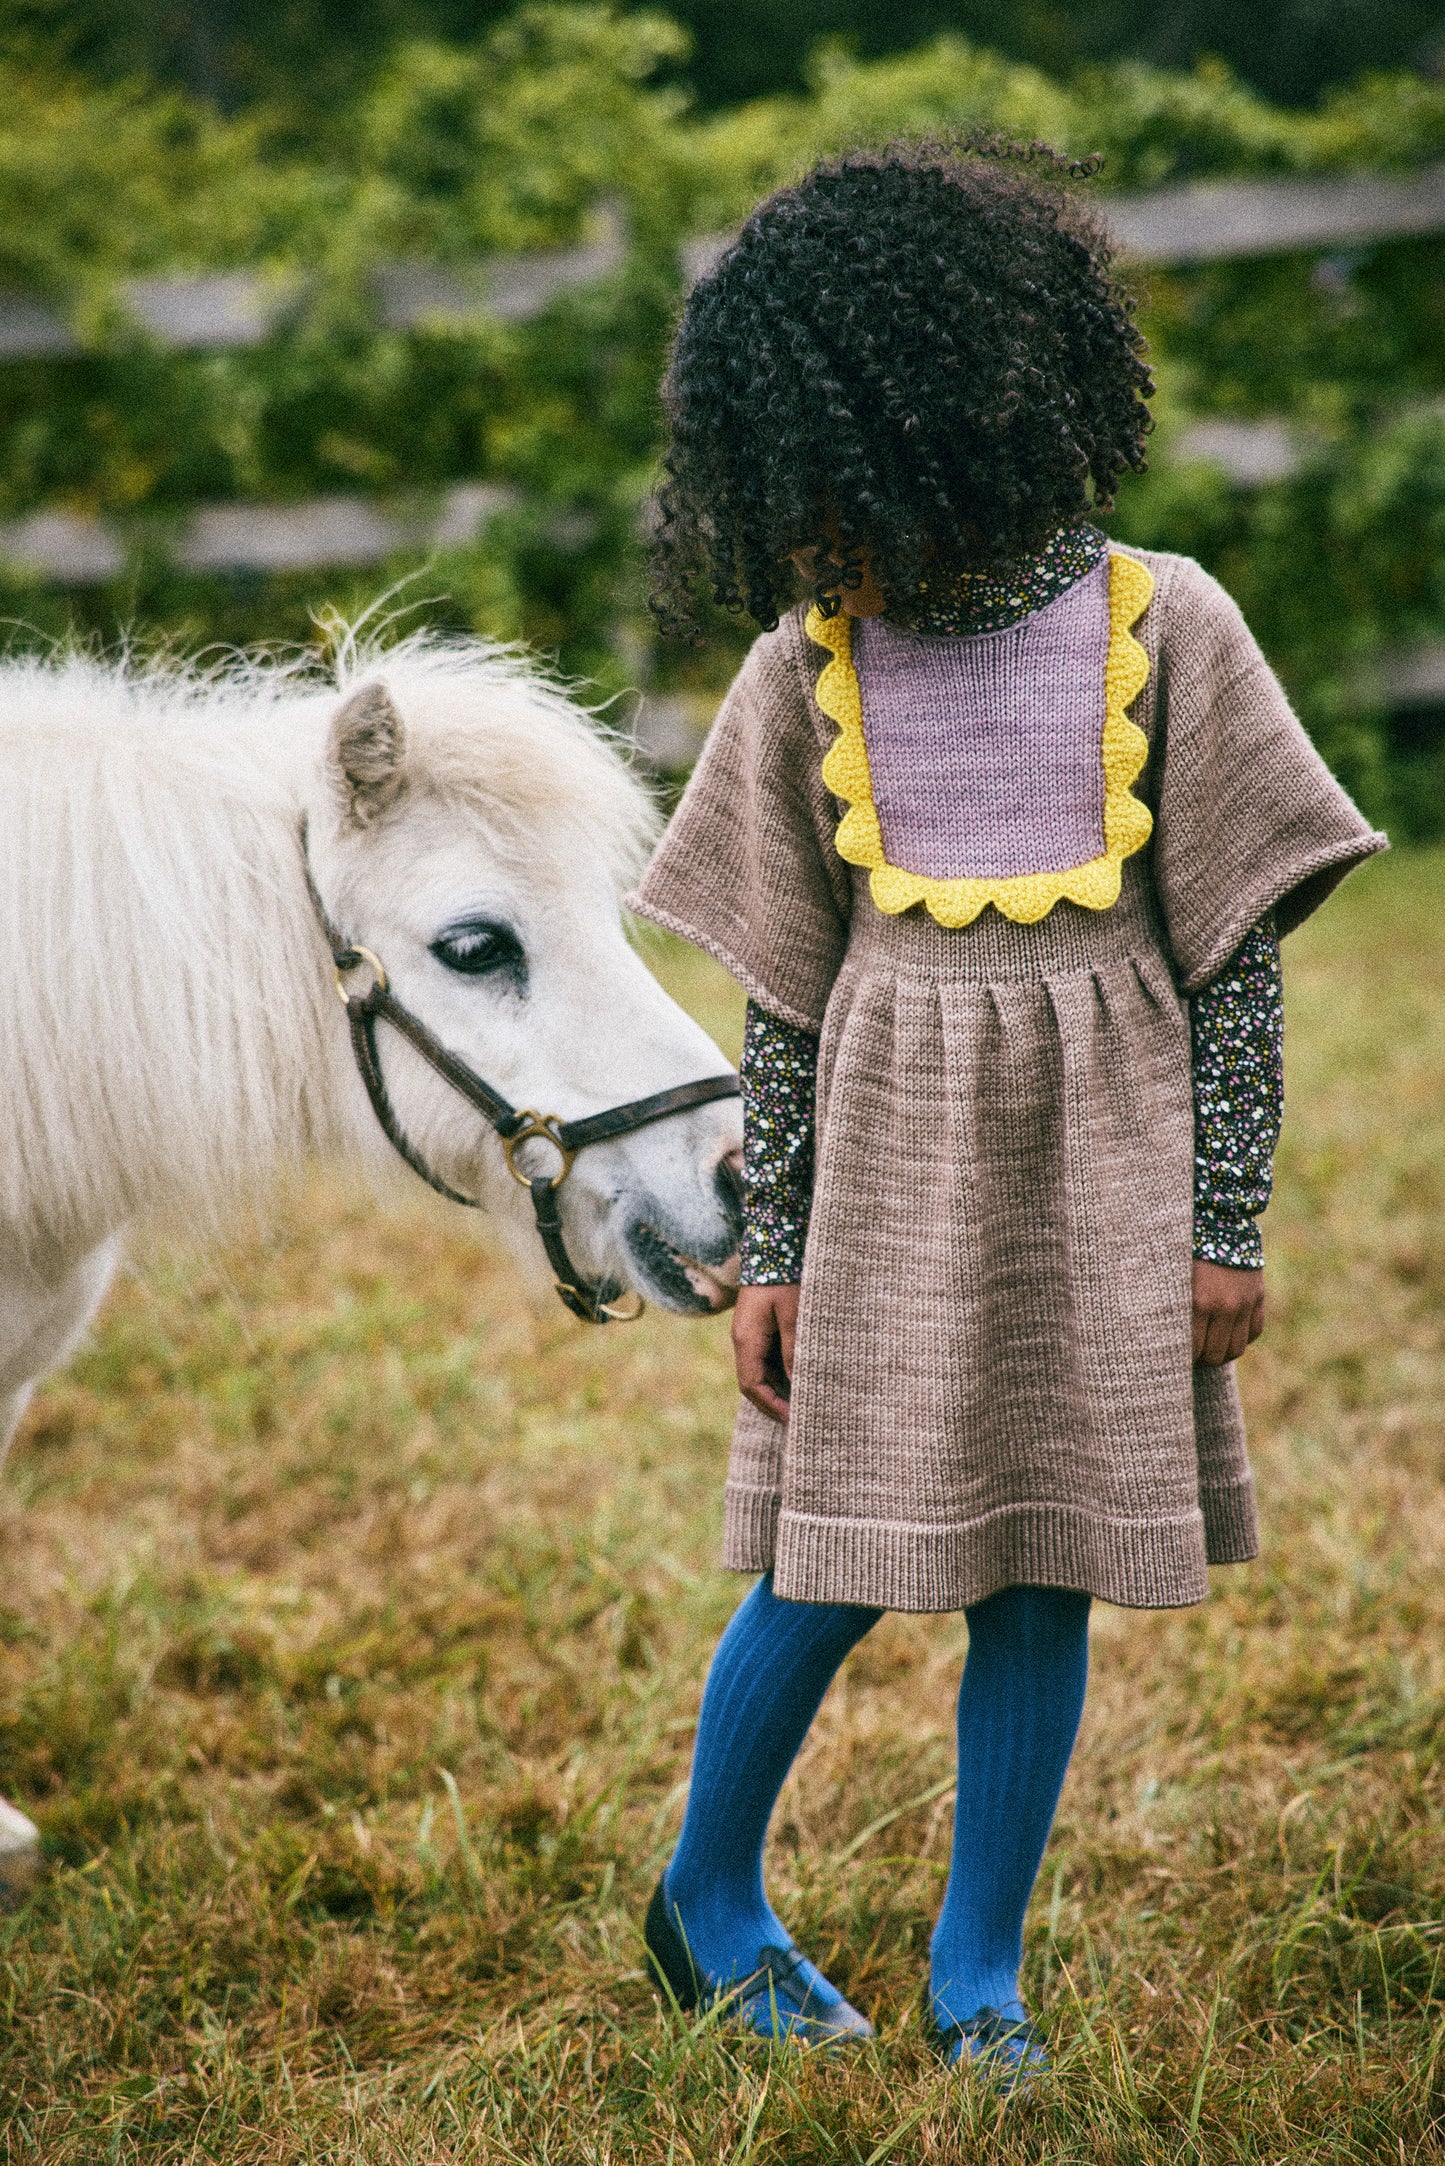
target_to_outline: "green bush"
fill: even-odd
[[[465,46],[402,41],[309,139],[282,113],[226,118],[171,91],[109,87],[0,61],[0,284],[45,298],[74,321],[86,351],[73,359],[2,366],[0,518],[51,505],[106,515],[130,541],[127,575],[108,588],[58,593],[12,572],[0,578],[0,612],[45,637],[69,625],[203,643],[307,639],[321,604],[357,608],[418,567],[413,556],[362,574],[196,580],[171,567],[167,543],[193,502],[286,500],[349,490],[407,502],[465,477],[512,484],[520,504],[472,546],[428,563],[399,599],[435,621],[532,639],[609,691],[638,680],[716,684],[738,651],[739,630],[724,623],[704,656],[654,651],[644,603],[640,532],[658,441],[657,384],[680,296],[679,245],[738,220],[755,199],[822,152],[895,135],[982,125],[1104,156],[1100,187],[1135,188],[1216,176],[1398,168],[1445,156],[1445,87],[1404,75],[1370,80],[1308,112],[1277,109],[1214,65],[1184,75],[1119,63],[1061,81],[948,36],[912,54],[866,64],[828,47],[814,55],[807,92],[700,118],[658,76],[679,62],[681,35],[664,16],[528,5]],[[1439,758],[1393,732],[1370,682],[1377,655],[1402,640],[1445,638],[1440,546],[1445,493],[1445,242],[1427,236],[1355,249],[1141,272],[1144,313],[1163,383],[1153,471],[1125,487],[1115,519],[1120,536],[1198,554],[1238,595],[1326,751],[1376,812],[1417,833],[1441,826]],[[388,257],[458,258],[577,242],[604,198],[621,205],[630,237],[624,265],[595,287],[559,297],[537,321],[386,330],[377,320],[368,274]],[[264,345],[217,354],[164,351],[119,307],[119,282],[140,272],[253,265],[293,283],[294,301]],[[1192,416],[1290,414],[1314,449],[1298,475],[1250,493],[1178,455]]]

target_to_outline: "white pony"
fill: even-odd
[[[567,695],[506,649],[418,637],[384,652],[347,642],[333,680],[259,664],[211,673],[118,667],[77,656],[0,663],[0,1453],[39,1378],[74,1349],[114,1272],[126,1226],[156,1216],[219,1232],[237,1204],[313,1153],[386,1162],[391,1156],[356,1072],[326,944],[307,887],[302,824],[316,887],[333,926],[383,959],[394,993],[434,1034],[514,1104],[571,1119],[728,1069],[713,1041],[666,996],[627,942],[618,901],[654,833],[651,803],[622,758]],[[567,1245],[579,1268],[678,1310],[725,1307],[736,1279],[738,1106],[725,1099],[583,1151],[559,1195]],[[476,1113],[383,1024],[379,1045],[400,1125],[442,1179],[507,1209],[524,1193],[505,1177],[500,1145]],[[15,1814],[10,1879],[35,1833]]]

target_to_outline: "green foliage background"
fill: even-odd
[[[369,66],[311,109],[260,94],[236,114],[142,74],[65,63],[62,5],[0,13],[0,286],[47,298],[81,331],[83,356],[0,366],[0,519],[53,505],[106,514],[130,539],[127,574],[109,588],[64,594],[12,571],[0,576],[0,608],[21,640],[80,626],[179,642],[306,639],[320,605],[359,608],[413,561],[358,574],[196,580],[171,569],[166,545],[190,504],[358,492],[409,504],[458,479],[491,478],[517,487],[522,508],[493,523],[480,543],[430,561],[404,597],[434,620],[533,640],[609,692],[640,681],[716,685],[738,653],[738,630],[725,624],[702,656],[655,651],[645,608],[639,533],[657,445],[656,385],[680,297],[679,244],[725,226],[821,150],[911,131],[984,123],[1103,157],[1103,188],[1151,187],[1182,178],[1412,167],[1445,156],[1445,88],[1414,73],[1377,74],[1303,109],[1274,105],[1213,61],[1179,73],[1117,59],[1054,75],[947,35],[906,54],[864,62],[836,44],[814,52],[805,86],[714,114],[693,109],[679,84],[688,42],[668,17],[592,7],[522,6],[462,42],[388,19]],[[1113,528],[1123,538],[1198,554],[1237,594],[1328,755],[1379,817],[1417,834],[1441,826],[1445,767],[1429,728],[1405,733],[1368,694],[1371,659],[1387,646],[1445,635],[1445,241],[1422,237],[1338,254],[1284,256],[1148,274],[1143,306],[1161,381],[1154,465],[1122,495]],[[574,242],[606,198],[624,206],[630,236],[625,265],[600,286],[559,298],[537,322],[394,331],[378,324],[367,272],[387,257],[461,258]],[[263,347],[222,353],[168,353],[138,331],[117,304],[117,281],[139,273],[239,265],[305,277],[298,300]],[[1247,494],[1173,450],[1189,418],[1288,412],[1315,448],[1297,475]]]
[[[673,68],[706,108],[719,108],[784,89],[804,88],[810,51],[822,37],[841,38],[866,59],[907,51],[951,31],[1057,73],[1127,54],[1160,67],[1188,68],[1205,55],[1221,58],[1257,89],[1287,104],[1309,104],[1325,90],[1365,72],[1393,66],[1438,67],[1445,54],[1445,13],[1436,0],[1203,0],[810,0],[673,0],[669,10],[689,33],[689,50]],[[313,118],[350,99],[399,43],[420,38],[462,45],[509,11],[514,0],[0,0],[0,48],[116,81],[142,77],[184,88],[228,109],[254,102]]]

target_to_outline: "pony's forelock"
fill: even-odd
[[[402,715],[408,738],[407,764],[422,788],[461,808],[485,829],[490,846],[503,858],[535,860],[540,845],[562,865],[581,850],[600,851],[618,894],[633,883],[656,837],[660,819],[654,796],[627,758],[626,739],[580,702],[577,690],[542,671],[525,650],[514,646],[419,633],[390,646],[359,642],[342,646],[332,684],[341,697],[368,682],[384,683]]]

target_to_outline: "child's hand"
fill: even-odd
[[[1242,1270],[1196,1259],[1193,1264],[1193,1356],[1195,1363],[1213,1366],[1237,1359],[1262,1332],[1264,1317],[1264,1274],[1262,1270]]]
[[[740,1285],[731,1327],[738,1384],[743,1395],[760,1411],[775,1420],[786,1423],[800,1289],[798,1284],[766,1286]]]

